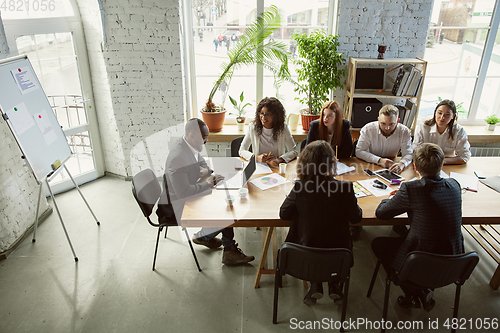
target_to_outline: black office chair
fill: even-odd
[[[415,288],[424,289],[433,289],[443,287],[455,283],[456,287],[453,318],[457,318],[459,305],[461,287],[469,277],[480,259],[476,252],[454,255],[441,255],[418,251],[408,253],[398,274],[393,270],[387,273],[385,294],[382,319],[386,322],[391,281],[396,285],[403,285]],[[378,260],[366,297],[370,297],[381,262],[382,261]],[[380,332],[385,332],[384,327]],[[451,330],[456,333],[456,328]]]
[[[351,155],[352,157],[356,157],[356,149],[358,141],[359,140],[355,140],[353,143],[353,149]]]
[[[277,258],[275,274],[273,316],[273,324],[277,324],[278,296],[278,291],[282,284],[282,277],[286,274],[290,275],[296,278],[317,283],[331,281],[333,276],[340,278],[341,287],[343,294],[343,301],[341,318],[341,322],[345,321],[349,286],[350,271],[353,261],[352,251],[345,249],[336,249],[314,248],[292,243],[285,242],[281,247],[278,253]]]
[[[307,140],[308,139],[305,139],[301,142],[300,147],[300,151],[301,153],[306,146]]]
[[[159,240],[161,231],[165,228],[165,236],[169,225],[170,226],[178,226],[175,216],[171,219],[166,219],[160,223],[153,222],[150,218],[151,214],[161,195],[161,187],[154,173],[151,169],[145,169],[134,176],[132,182],[132,193],[148,222],[153,226],[158,228],[158,230],[153,263],[153,272],[155,269],[155,265]],[[198,269],[201,273],[201,270],[189,236],[187,232],[186,228],[182,228],[187,238]],[[168,186],[164,180],[165,189],[168,193]]]
[[[243,141],[244,136],[240,136],[242,137],[238,137],[232,140],[231,145],[231,157],[239,157],[239,150],[241,145],[242,139]],[[249,151],[252,152],[252,147],[250,144]]]

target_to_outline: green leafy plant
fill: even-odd
[[[236,100],[230,96],[229,97],[230,100],[233,105],[233,106],[238,112],[237,114],[233,113],[228,113],[231,115],[236,115],[236,119],[238,123],[244,123],[245,121],[245,116],[246,110],[245,112],[244,108],[251,105],[251,103],[247,103],[243,104],[244,98],[244,93],[243,91],[240,95],[239,100],[239,105],[237,100]]]
[[[319,114],[322,106],[328,99],[330,90],[342,89],[344,86],[341,80],[346,74],[346,70],[341,69],[344,59],[344,54],[337,51],[339,46],[338,39],[338,35],[329,35],[322,30],[315,30],[309,36],[306,34],[295,34],[291,37],[297,42],[298,54],[299,58],[293,62],[299,66],[296,70],[298,77],[294,91],[305,95],[305,97],[299,98],[294,98],[309,107],[305,113],[315,115]]]
[[[488,116],[485,120],[485,121],[488,125],[489,124],[493,125],[499,123],[500,121],[500,119],[495,115],[492,115]]]
[[[225,62],[221,65],[221,73],[214,83],[203,111],[208,112],[218,112],[224,109],[223,104],[217,107],[213,102],[213,98],[220,84],[225,81],[229,85],[234,72],[241,67],[256,64],[262,65],[266,69],[272,72],[279,83],[290,79],[290,75],[288,65],[289,52],[286,44],[280,41],[266,39],[275,31],[281,27],[282,20],[277,7],[273,5],[270,9],[259,15],[251,25],[245,29],[245,33],[240,38],[236,44],[228,53],[229,61]]]

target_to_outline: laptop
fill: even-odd
[[[243,170],[239,172],[226,174],[221,174],[226,178],[217,184],[216,189],[223,190],[236,190],[242,188],[248,181],[256,170],[256,159],[254,154]]]

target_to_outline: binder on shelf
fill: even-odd
[[[418,96],[423,80],[423,76],[421,75],[418,83],[413,96],[416,96],[414,97]]]

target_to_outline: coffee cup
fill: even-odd
[[[232,206],[235,200],[235,197],[232,195],[227,195],[225,198],[225,200],[228,206]]]
[[[287,164],[285,163],[280,163],[279,166],[279,173],[281,174],[285,174],[286,172],[286,168]]]
[[[240,188],[238,192],[239,192],[240,199],[241,198],[246,198],[248,194],[248,189],[246,188]]]

